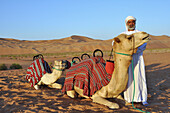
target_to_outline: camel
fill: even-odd
[[[62,61],[54,61],[53,72],[52,73],[48,73],[44,74],[40,81],[33,87],[37,90],[38,90],[40,85],[44,84],[51,88],[55,88],[60,89],[62,88],[62,85],[57,83],[55,83],[61,76],[62,73],[66,66],[66,62]]]
[[[74,89],[66,92],[67,95],[72,98],[76,98],[78,94],[83,97],[87,98],[91,98],[93,102],[107,106],[112,109],[118,109],[119,107],[119,105],[108,100],[105,98],[114,98],[123,99],[120,94],[122,92],[126,89],[126,87],[128,80],[128,68],[131,62],[132,58],[132,54],[136,52],[137,48],[138,47],[143,44],[149,41],[149,34],[148,34],[145,32],[138,32],[131,35],[121,34],[118,36],[114,38],[114,46],[113,44],[114,56],[115,68],[110,81],[107,85],[102,87],[101,89],[97,91],[90,97],[83,95],[83,89],[81,89],[78,87],[74,86]],[[119,54],[122,53],[124,54]]]

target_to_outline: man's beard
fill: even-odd
[[[136,28],[135,24],[134,26],[128,26],[127,24],[127,28],[130,30],[135,30],[135,26]]]

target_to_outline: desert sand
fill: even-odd
[[[81,112],[90,113],[97,112],[101,113],[105,112],[128,113],[136,113],[141,111],[133,109],[132,105],[126,106],[121,100],[113,99],[109,100],[114,101],[120,104],[120,109],[116,110],[112,110],[105,106],[98,104],[92,102],[92,100],[79,97],[76,99],[71,99],[66,95],[61,93],[61,90],[47,88],[46,86],[42,86],[40,90],[36,90],[30,86],[30,84],[26,81],[25,76],[28,67],[32,61],[32,57],[21,57],[13,58],[9,57],[0,57],[0,64],[5,63],[9,67],[13,63],[17,63],[22,65],[23,69],[7,70],[0,71],[0,101],[1,99],[0,108],[0,113],[14,113],[18,112],[23,113],[47,113],[51,112],[55,113],[59,112],[63,113],[77,113]],[[163,35],[162,40],[158,37],[154,38],[148,45],[147,49],[144,53],[144,57],[146,68],[146,74],[148,90],[148,100],[149,106],[147,107],[142,106],[141,103],[135,103],[135,107],[147,111],[155,113],[168,113],[170,108],[170,83],[169,85],[170,77],[170,53],[168,48],[170,44],[169,37]],[[49,43],[55,44],[56,40],[50,41],[40,41],[38,42],[22,41],[11,39],[1,39],[1,43],[3,40],[4,42],[0,44],[0,50],[2,50],[1,55],[17,54],[15,52],[16,51],[20,52],[18,54],[27,54],[33,50],[34,50],[35,54],[39,53],[43,53],[40,48],[37,44],[41,45],[41,49],[45,47],[44,51],[46,54],[46,50],[54,49],[58,47],[58,39],[55,46],[51,47]],[[74,52],[80,52],[84,47],[84,51],[93,50],[96,48],[98,48],[104,51],[109,51],[111,46],[107,44],[111,42],[111,40],[104,41],[100,40],[96,40],[76,37],[76,38],[71,37],[62,39],[61,40],[59,48],[55,52],[64,50],[64,46],[69,45],[65,52],[73,49],[68,47],[79,48],[74,50]],[[67,60],[71,61],[71,59],[75,55],[61,56],[44,56],[44,58],[48,63],[52,63],[55,60]],[[62,75],[62,77],[56,82],[62,83],[63,85],[65,75],[67,70],[65,70]],[[104,58],[105,60],[109,58],[107,52],[104,52]],[[89,47],[81,46],[77,43],[85,44],[89,44]],[[11,47],[7,47],[7,45],[10,43],[11,43]],[[156,43],[161,42],[159,46]],[[49,45],[44,47],[43,44]],[[27,49],[29,51],[22,52]],[[24,46],[23,48],[24,43],[28,44]],[[71,40],[72,44],[68,41]],[[109,49],[105,48],[106,45]],[[93,46],[95,42],[96,46]],[[35,47],[37,49],[31,49]],[[4,49],[10,49],[7,51]]]

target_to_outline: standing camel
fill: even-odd
[[[118,109],[119,107],[120,106],[116,103],[111,102],[106,99],[107,98],[121,98],[120,93],[125,90],[127,85],[128,79],[128,68],[131,62],[132,58],[132,54],[136,52],[137,48],[141,45],[149,41],[149,34],[148,34],[144,32],[138,32],[131,35],[121,34],[118,36],[114,38],[114,46],[113,44],[114,56],[115,68],[110,81],[107,85],[104,86],[93,94],[91,97],[88,96],[83,94],[83,89],[81,89],[73,84],[74,85],[72,90],[66,91],[68,96],[72,98],[78,97],[75,95],[78,94],[86,98],[91,98],[93,101],[94,102],[104,105],[105,105],[112,109]],[[67,75],[66,78],[67,80]]]

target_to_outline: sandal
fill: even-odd
[[[145,106],[146,107],[150,105],[146,102],[142,102],[143,106]]]

